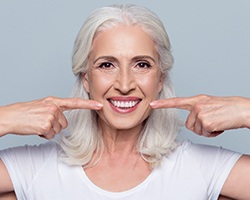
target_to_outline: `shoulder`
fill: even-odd
[[[29,164],[33,163],[34,164],[39,165],[43,163],[47,160],[53,157],[53,159],[58,156],[59,151],[60,151],[59,147],[56,142],[51,141],[37,145],[28,145],[10,148],[0,151],[0,156],[2,160],[3,160],[5,164],[10,163],[12,163],[13,166],[15,162],[17,165],[18,163],[23,165],[26,166],[29,162]]]
[[[164,158],[161,169],[162,172],[172,177],[172,179],[179,183],[175,183],[177,184],[183,185],[186,179],[186,184],[190,186],[190,181],[192,181],[192,186],[196,186],[203,190],[207,192],[208,196],[214,197],[210,199],[217,199],[218,196],[223,185],[231,170],[235,164],[242,154],[229,150],[219,147],[201,144],[195,144],[189,141],[185,141],[176,148],[170,156]],[[193,187],[189,189],[192,190]]]
[[[202,172],[203,173],[208,173],[205,171],[210,170],[210,171],[225,167],[229,169],[233,167],[233,166],[236,162],[241,156],[242,154],[220,147],[202,144],[195,144],[189,141],[186,141],[178,146],[170,156],[165,158],[163,162],[167,163],[168,162],[174,162],[176,166],[177,165],[187,167],[195,168]]]
[[[52,141],[49,141],[44,143],[33,145],[27,145],[14,147],[5,149],[0,151],[1,154],[8,153],[18,153],[20,154],[25,153],[29,153],[33,154],[38,153],[46,153],[46,154],[52,151],[57,151],[59,148],[56,142]]]
[[[222,147],[215,146],[203,144],[197,144],[193,143],[190,141],[185,141],[179,145],[173,153],[173,156],[181,155],[185,155],[190,157],[190,158],[194,157],[195,158],[205,158],[203,157],[209,158],[210,156],[214,158],[215,158],[216,154],[218,156],[237,156],[241,155],[240,153],[232,151],[233,150],[226,149]]]

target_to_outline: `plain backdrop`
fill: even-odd
[[[155,12],[162,19],[170,38],[175,59],[174,69],[171,74],[174,83],[177,96],[190,96],[200,94],[227,96],[233,95],[250,97],[249,81],[250,69],[250,1],[244,0],[166,0],[162,1],[138,0],[132,1],[104,0],[100,1],[68,0],[42,0],[38,1],[26,0],[0,0],[0,106],[16,102],[32,100],[48,96],[69,97],[75,79],[71,71],[71,54],[74,40],[84,20],[92,11],[98,7],[111,4],[130,3],[146,6]],[[183,127],[180,134],[180,139],[189,139],[194,142],[220,146],[245,153],[250,153],[250,135],[247,129],[227,131],[221,136],[211,139],[197,136]],[[36,144],[47,141],[36,136],[22,136],[9,135],[0,138],[0,149],[18,145],[31,144]],[[181,120],[185,120],[188,112],[179,110]]]

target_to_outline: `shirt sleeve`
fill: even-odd
[[[187,148],[189,155],[190,155],[203,176],[208,188],[208,193],[209,199],[217,199],[226,180],[228,176],[234,165],[241,156],[242,154],[225,149],[221,147],[216,147],[207,145],[203,145],[193,144],[189,142],[188,141]]]
[[[17,147],[6,149],[0,151],[0,157],[5,165],[8,171],[10,176],[18,199],[25,199],[25,191],[27,191],[34,178],[36,174],[41,168],[55,150],[56,145],[52,142],[46,142],[48,143],[38,145]]]

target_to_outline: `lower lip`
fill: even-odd
[[[109,103],[112,109],[116,112],[124,114],[130,113],[136,110],[138,106],[140,103],[140,102],[135,105],[134,107],[128,108],[124,109],[126,108],[121,108],[115,107],[110,101]]]

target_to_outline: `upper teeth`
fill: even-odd
[[[130,108],[136,105],[139,101],[138,100],[136,101],[122,101],[110,100],[110,101],[115,107],[126,108]]]

